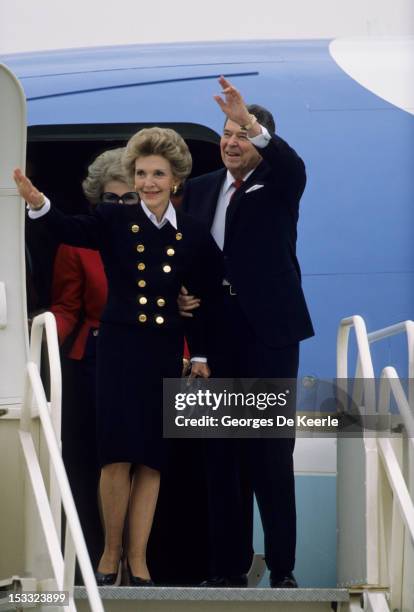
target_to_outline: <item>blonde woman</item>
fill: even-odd
[[[99,251],[61,244],[55,257],[52,283],[52,300],[50,309],[55,316],[60,344],[64,344],[70,337],[71,343],[62,356],[63,397],[62,414],[62,454],[92,563],[97,566],[101,555],[103,539],[98,505],[97,492],[100,473],[96,447],[96,347],[99,331],[100,318],[107,300],[107,282],[101,257]],[[102,153],[89,165],[87,175],[82,184],[84,193],[92,208],[102,202],[125,204],[138,202],[138,195],[129,187],[122,161],[125,148],[115,148]]]
[[[188,148],[183,139],[173,130],[153,127],[139,131],[128,142],[124,159],[126,171],[141,201],[134,206],[99,205],[93,215],[69,217],[60,213],[17,169],[15,179],[21,195],[32,209],[29,215],[67,243],[98,249],[102,257],[108,281],[108,300],[102,316],[97,349],[97,377],[98,449],[102,468],[100,484],[105,530],[105,548],[98,567],[97,580],[100,585],[114,584],[122,552],[122,540],[125,519],[128,514],[128,540],[124,553],[130,584],[137,586],[153,585],[146,561],[146,550],[159,492],[160,474],[165,464],[165,444],[162,438],[162,379],[181,375],[184,320],[192,354],[203,359],[193,365],[193,375],[209,377],[205,343],[205,311],[211,301],[220,291],[221,255],[209,233],[202,225],[173,208],[170,197],[190,174],[192,162]],[[183,319],[178,313],[177,298],[182,284],[201,297],[203,306],[194,319]]]

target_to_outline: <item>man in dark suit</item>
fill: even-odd
[[[221,154],[225,168],[193,179],[187,182],[183,204],[184,210],[207,223],[224,256],[223,304],[209,352],[209,362],[213,377],[297,378],[300,341],[314,334],[302,289],[300,269],[296,254],[297,227],[299,203],[306,181],[304,162],[287,143],[275,134],[275,124],[270,112],[257,105],[246,106],[240,92],[221,76],[222,96],[214,96],[226,117],[221,143]],[[246,493],[246,481],[251,483],[257,499],[265,536],[265,555],[272,587],[297,587],[292,571],[295,563],[296,521],[293,462],[294,438],[238,440],[206,440],[206,470],[209,492],[210,577],[203,586],[245,586],[252,555],[251,510]],[[198,304],[188,296],[186,303],[189,309]]]

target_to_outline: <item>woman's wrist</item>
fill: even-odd
[[[41,209],[45,204],[46,203],[46,199],[45,195],[41,192],[40,191],[38,202],[34,203],[27,202],[28,205],[31,210],[35,210],[37,211]]]

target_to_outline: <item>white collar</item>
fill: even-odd
[[[225,193],[232,187],[235,180],[236,180],[230,172],[231,171],[227,170],[226,177],[223,185],[224,193]],[[254,171],[257,168],[254,168],[245,175],[242,179],[244,183],[250,176]]]
[[[166,210],[160,222],[159,223],[154,213],[149,209],[145,203],[141,199],[141,206],[147,217],[151,220],[154,225],[160,229],[168,222],[177,230],[177,219],[176,212],[170,200]]]

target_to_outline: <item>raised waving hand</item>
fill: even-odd
[[[19,168],[14,170],[13,177],[20,195],[27,203],[32,209],[39,209],[43,206],[45,202],[45,198],[44,194],[37,189],[32,183],[29,178],[25,176]]]
[[[241,94],[226,78],[222,76],[218,79],[222,89],[222,94],[224,97],[215,94],[214,98],[223,112],[229,120],[233,121],[247,131],[249,136],[253,136],[261,133],[261,128],[256,124],[256,119],[248,110]]]

